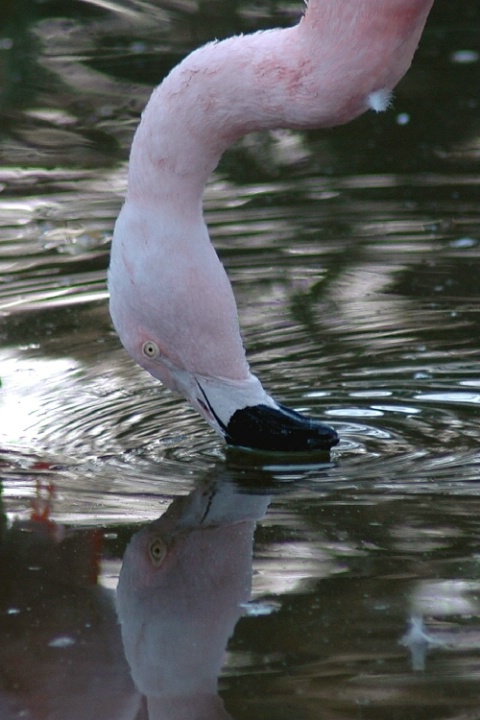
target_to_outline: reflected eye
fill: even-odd
[[[159,354],[159,349],[155,342],[151,341],[146,341],[142,347],[142,352],[146,357],[151,359],[157,357]]]
[[[158,566],[162,563],[167,551],[167,548],[164,542],[159,538],[155,538],[151,543],[149,547],[149,551],[150,557],[154,565]]]

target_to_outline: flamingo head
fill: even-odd
[[[287,409],[277,403],[267,394],[257,377],[250,372],[239,330],[236,306],[228,278],[210,243],[206,229],[201,223],[189,224],[159,222],[154,214],[140,213],[135,203],[129,200],[116,223],[109,273],[110,311],[114,326],[126,350],[135,361],[168,388],[181,394],[229,444],[264,450],[326,451],[338,443],[337,432],[316,420]],[[183,238],[196,235],[196,241],[182,249]],[[128,241],[132,236],[137,238],[136,246]]]

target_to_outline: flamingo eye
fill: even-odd
[[[160,538],[156,538],[150,543],[149,550],[150,558],[152,562],[155,566],[159,566],[163,561],[167,552],[167,548],[164,542]]]
[[[142,347],[142,351],[145,356],[150,359],[156,358],[159,354],[159,349],[155,342],[151,341],[146,341]]]

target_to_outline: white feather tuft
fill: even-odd
[[[367,101],[368,107],[376,112],[383,112],[387,110],[392,105],[393,95],[387,88],[382,88],[371,93],[367,97]]]

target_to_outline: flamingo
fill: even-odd
[[[131,148],[126,199],[115,225],[109,272],[110,312],[115,328],[126,350],[138,364],[169,388],[182,394],[228,444],[264,450],[328,451],[340,441],[335,429],[277,403],[264,389],[259,379],[250,371],[240,333],[236,304],[229,279],[210,241],[202,210],[203,191],[224,150],[247,132],[279,128],[324,128],[346,123],[369,109],[384,111],[389,105],[393,88],[409,67],[434,0],[310,0],[301,21],[292,27],[262,31],[207,44],[183,59],[154,91],[144,111]]]

